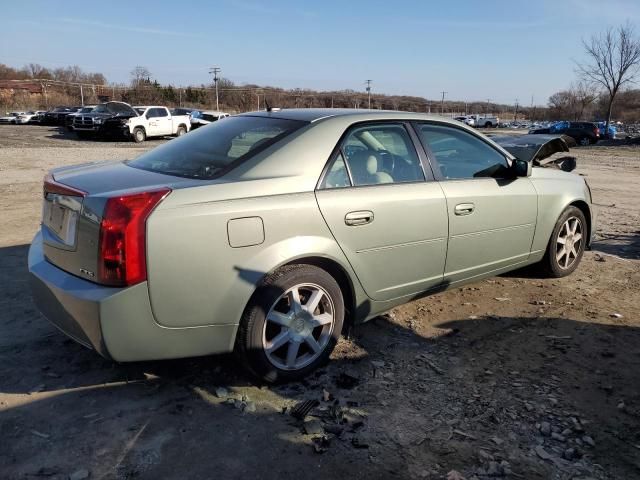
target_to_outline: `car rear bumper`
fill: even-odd
[[[178,358],[230,352],[234,346],[237,324],[209,325],[200,327],[180,328],[165,328],[156,323],[150,304],[148,286],[146,282],[125,288],[104,287],[69,274],[47,261],[44,256],[42,235],[39,231],[32,242],[28,256],[28,266],[34,303],[45,317],[66,335],[103,356],[121,362]]]

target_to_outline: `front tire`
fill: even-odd
[[[133,140],[137,143],[141,143],[145,141],[146,139],[146,133],[144,129],[139,127],[134,130],[133,135]]]
[[[585,136],[580,138],[578,143],[582,146],[587,146],[591,145],[591,141],[589,137],[588,137]]]
[[[575,271],[579,264],[584,252],[588,236],[588,231],[586,219],[582,211],[576,207],[570,206],[566,208],[557,221],[548,244],[547,250],[541,264],[543,270],[549,277],[556,278],[567,276]]]
[[[328,361],[340,335],[344,319],[344,302],[341,289],[333,277],[326,271],[312,265],[291,265],[280,268],[266,277],[252,297],[244,312],[236,338],[236,353],[251,373],[268,383],[278,383],[301,379]]]

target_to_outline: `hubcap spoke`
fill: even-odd
[[[313,320],[313,324],[314,328],[320,326],[328,325],[329,324],[333,321],[333,316],[328,313],[324,313],[319,315],[314,316]]]
[[[305,337],[305,341],[308,346],[312,349],[314,353],[319,353],[321,350],[321,348],[318,342],[317,342],[313,336],[309,335],[308,337]]]
[[[556,258],[559,263],[560,263],[561,259],[565,256],[567,252],[566,253],[566,248],[563,247],[557,254]]]
[[[576,233],[573,238],[574,242],[574,243],[578,243],[581,238],[582,238],[582,234],[580,233]]]
[[[282,326],[287,327],[291,324],[291,316],[272,310],[266,319],[270,321]]]
[[[324,294],[321,290],[315,290],[311,295],[307,301],[305,305],[305,309],[311,313],[315,311],[319,304]]]
[[[289,298],[291,307],[291,311],[296,314],[301,312],[302,311],[302,307],[298,288],[292,288],[289,293]]]
[[[272,339],[272,341],[267,345],[266,349],[267,353],[271,353],[278,349],[288,342],[290,341],[290,334],[288,330],[283,330],[282,332]]]
[[[286,358],[286,365],[291,368],[295,366],[300,346],[300,341],[296,340],[293,340],[289,342]]]
[[[557,243],[560,244],[564,245],[566,242],[566,237],[559,236],[557,240]]]

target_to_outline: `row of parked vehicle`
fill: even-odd
[[[139,143],[151,137],[180,136],[191,130],[229,116],[226,112],[206,111],[189,108],[180,108],[170,109],[164,106],[132,106],[123,102],[112,101],[97,105],[77,106],[73,107],[59,106],[49,111],[12,112],[7,117],[0,117],[0,123],[11,124],[34,124],[59,126],[76,133],[79,138],[105,137],[112,138],[127,138]]]

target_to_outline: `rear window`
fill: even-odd
[[[238,164],[250,158],[259,152],[281,140],[308,123],[307,122],[261,117],[239,116],[227,118],[224,122],[216,122],[167,143],[146,153],[132,161],[128,162],[129,166],[160,173],[198,179],[212,179],[228,171]]]

